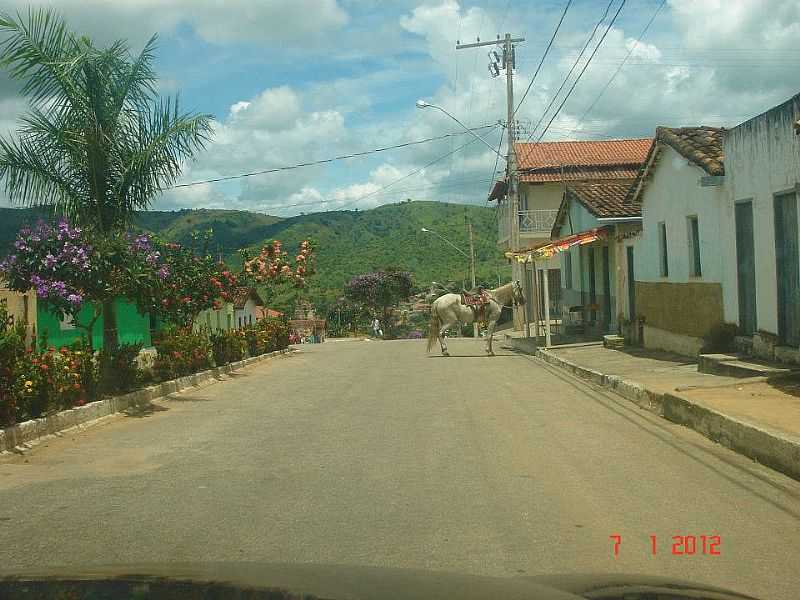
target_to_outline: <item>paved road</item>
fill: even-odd
[[[727,587],[769,599],[794,599],[800,586],[800,484],[742,458],[685,429],[662,420],[609,393],[591,387],[526,356],[505,353],[486,359],[472,340],[452,340],[452,358],[425,357],[423,341],[329,343],[303,346],[299,353],[246,369],[230,380],[181,394],[144,415],[115,417],[80,434],[53,441],[27,455],[0,462],[0,563],[4,568],[145,561],[226,561],[315,562],[444,570],[491,575],[608,572],[664,574]],[[671,556],[671,538],[675,534],[720,535],[720,556]],[[623,537],[618,558],[612,555],[612,534]],[[649,535],[657,535],[658,553],[652,556]]]

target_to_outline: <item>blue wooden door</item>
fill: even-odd
[[[795,192],[775,197],[775,232],[777,283],[778,335],[780,344],[800,347],[800,254],[798,250],[798,223],[797,200]]]

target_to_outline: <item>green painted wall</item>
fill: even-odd
[[[135,304],[122,299],[117,299],[115,303],[119,341],[121,343],[142,343],[146,348],[152,345],[150,333],[150,316],[140,314]],[[48,338],[48,345],[56,348],[71,344],[79,339],[86,331],[79,328],[69,329],[62,329],[61,324],[57,317],[43,308],[39,302],[37,309],[37,336],[46,331]],[[101,315],[96,322],[92,332],[93,346],[96,350],[103,348],[103,319]],[[82,309],[78,316],[78,320],[82,322],[88,322],[94,310],[94,306],[86,305]]]

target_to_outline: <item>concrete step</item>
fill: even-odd
[[[751,377],[780,375],[794,372],[798,369],[768,364],[734,354],[701,354],[699,357],[698,372],[742,378]]]

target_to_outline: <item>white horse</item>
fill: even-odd
[[[440,344],[443,356],[449,356],[447,348],[445,333],[450,327],[459,322],[470,324],[476,319],[472,308],[461,303],[461,294],[449,293],[436,299],[431,305],[431,317],[427,349],[429,353],[438,339]],[[484,308],[484,320],[489,324],[486,336],[486,351],[489,356],[495,356],[492,348],[493,334],[503,306],[512,304],[523,305],[525,300],[519,280],[512,282],[498,288],[487,290],[489,302]]]

